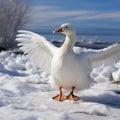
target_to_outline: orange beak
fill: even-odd
[[[60,28],[54,31],[52,32],[55,33],[59,33],[63,32],[62,28]]]

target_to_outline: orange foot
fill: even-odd
[[[69,94],[67,97],[67,99],[76,101],[80,100],[80,98],[72,94]]]
[[[60,92],[57,96],[53,97],[53,99],[59,101],[63,101],[67,99],[67,97],[63,94],[62,89],[62,87],[59,87],[59,90]]]
[[[58,95],[52,98],[53,99],[59,101],[63,101],[67,99],[67,97],[62,93],[63,94],[58,94]]]
[[[68,96],[67,95],[67,99],[76,101],[80,100],[80,98],[74,95],[73,92],[75,88],[73,85],[72,90]]]

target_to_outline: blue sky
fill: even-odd
[[[102,30],[105,31],[120,31],[120,0],[30,0],[31,7],[29,24],[27,26],[28,29],[50,31],[57,27],[61,24],[67,22],[71,23],[75,26],[78,31],[87,30],[89,31],[95,29],[93,30],[98,30],[98,32]]]

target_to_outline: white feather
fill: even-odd
[[[20,49],[24,51],[30,59],[35,65],[40,67],[48,73],[50,74],[51,68],[51,61],[54,55],[56,50],[57,50],[57,47],[56,47],[52,44],[46,40],[46,38],[42,36],[32,32],[24,30],[20,30],[19,32],[18,30],[19,34],[18,33],[16,40],[20,43],[17,45],[21,46]]]
[[[106,48],[100,50],[96,50],[95,52],[95,50],[88,53],[89,57],[89,59],[90,63],[94,66],[92,67],[97,66],[99,66],[97,65],[102,64],[107,65],[112,64],[118,61],[119,59],[120,61],[120,44],[116,44],[118,43],[114,44]]]
[[[120,61],[120,44],[116,43],[117,44],[112,44],[114,45],[109,46],[106,48],[98,50],[88,49],[90,50],[78,47],[74,47],[73,49],[75,53],[79,55],[80,54],[86,54],[86,56],[88,56],[89,61],[89,65],[90,63],[92,67],[95,67],[101,64],[107,65],[118,61],[119,59]]]

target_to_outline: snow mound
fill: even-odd
[[[58,93],[58,90],[54,89],[52,89],[49,83],[49,78],[50,76],[48,75],[43,71],[39,68],[35,68],[33,64],[29,61],[27,57],[23,55],[17,55],[11,52],[12,51],[9,51],[5,52],[1,52],[0,55],[0,120],[7,120],[9,115],[9,120],[23,120],[50,120],[48,119],[55,120],[74,120],[83,119],[87,120],[89,117],[89,120],[95,120],[93,119],[100,120],[108,120],[106,119],[115,120],[119,120],[120,116],[120,95],[116,93],[116,91],[120,92],[120,85],[118,84],[113,84],[113,82],[118,81],[120,81],[120,61],[119,61],[108,66],[102,65],[99,66],[93,69],[91,73],[92,78],[96,81],[96,83],[88,89],[74,93],[77,94],[81,99],[82,100],[76,102],[67,100],[62,102],[58,102],[51,99],[54,96]],[[113,80],[114,81],[109,81],[109,79],[112,74]],[[65,91],[65,95],[66,94],[70,91]]]

